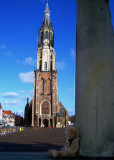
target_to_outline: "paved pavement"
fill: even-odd
[[[25,130],[24,130],[20,132],[20,131],[13,133],[9,133],[5,135],[0,136],[0,152],[46,152],[49,150],[47,149],[55,148],[53,149],[58,149],[64,146],[64,129],[62,128],[58,129],[56,128],[52,128],[51,130],[48,128],[25,128]]]
[[[9,152],[3,153],[5,152],[1,153],[0,151],[0,160],[43,160],[41,159],[46,160],[52,160],[52,159],[48,154],[47,152],[41,153],[32,153],[22,152],[24,153],[20,152]]]
[[[59,149],[64,146],[64,130],[66,129],[60,128],[61,129],[53,128],[51,130],[48,128],[25,128],[25,130],[24,130],[20,132],[20,131],[13,133],[0,136],[0,160],[41,160],[39,159],[48,160],[52,160],[53,158],[49,156],[48,151],[48,150],[52,148],[55,149]]]
[[[64,144],[64,130],[63,128],[57,129],[58,128],[53,128],[52,127],[51,132],[49,128],[24,128],[26,129],[20,132],[19,131],[17,132],[0,136],[0,160],[41,160],[39,159],[46,160],[53,160],[53,158],[49,156],[48,151],[48,150],[52,148],[55,149],[60,149]],[[92,158],[81,157],[77,158],[71,158],[73,160],[73,159],[78,160],[114,160],[113,158]],[[70,158],[66,158],[66,160],[70,159]]]
[[[0,160],[52,160],[55,158],[50,157],[48,153],[47,152],[39,153],[30,153],[24,152],[26,153],[22,152],[24,153],[20,152],[22,153],[16,152],[13,153],[13,152],[8,153],[10,152],[6,152],[5,154],[0,152]],[[70,160],[68,159],[70,158],[66,158],[66,160]],[[78,160],[78,157],[77,159],[73,158],[76,159],[74,160]],[[73,159],[72,160],[74,159],[72,158],[69,159]]]

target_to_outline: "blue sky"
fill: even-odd
[[[12,110],[12,112],[17,112],[23,116],[26,103],[26,98],[28,97],[32,100],[33,90],[33,72],[36,67],[36,57],[38,46],[38,31],[40,27],[43,20],[45,7],[46,5],[46,0],[0,0],[0,74],[1,72],[0,81],[0,101],[4,110]],[[58,73],[58,95],[59,99],[63,104],[69,112],[69,115],[73,115],[75,111],[75,64],[76,42],[76,0],[49,0],[49,7],[51,15],[51,21],[53,26],[55,37],[56,66]],[[114,27],[114,0],[110,1],[112,21]]]

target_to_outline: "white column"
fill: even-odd
[[[80,155],[84,156],[99,157],[105,156],[106,157],[114,157],[114,91],[113,71],[114,67],[114,41],[113,30],[111,21],[110,12],[108,1],[104,0],[77,0],[77,36],[76,69],[76,125],[79,129],[81,139],[80,144]]]

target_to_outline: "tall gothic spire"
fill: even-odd
[[[45,11],[45,12],[50,13],[48,4],[48,0],[47,1]]]
[[[48,4],[48,0],[47,0],[46,7],[44,13],[44,22],[46,25],[46,22],[49,26],[50,22],[50,13]]]

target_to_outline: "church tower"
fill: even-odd
[[[57,71],[55,71],[55,61],[54,42],[54,32],[52,26],[52,24],[50,18],[50,13],[48,4],[48,0],[47,0],[46,7],[44,13],[44,19],[42,24],[39,30],[38,46],[37,59],[37,70],[34,71],[34,87],[33,92],[32,111],[32,126],[36,126],[43,127],[44,125],[48,127],[50,125],[54,127],[56,126],[56,117],[58,101],[57,88]]]

